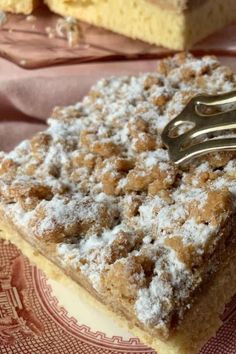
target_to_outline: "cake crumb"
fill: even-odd
[[[26,16],[26,21],[31,22],[33,22],[37,20],[37,17],[33,15],[30,15]]]
[[[1,11],[0,12],[0,27],[4,25],[5,25],[8,20],[7,14],[5,12]]]

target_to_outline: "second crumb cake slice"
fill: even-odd
[[[216,153],[193,161],[188,165],[177,167],[169,160],[167,151],[163,145],[160,136],[165,125],[180,112],[191,97],[198,93],[216,94],[236,89],[235,77],[229,69],[220,65],[214,57],[194,58],[190,55],[180,55],[158,62],[157,71],[134,77],[115,77],[100,80],[82,101],[73,106],[55,109],[48,123],[48,129],[23,142],[10,153],[3,156],[0,166],[1,224],[3,236],[22,246],[22,239],[63,270],[67,275],[90,293],[92,297],[120,316],[144,342],[156,348],[159,354],[194,354],[214,334],[220,325],[219,315],[236,290],[236,265],[234,260],[236,253],[236,158],[235,153]]]
[[[140,0],[92,0],[88,1],[82,0],[44,0],[51,10],[63,16],[71,16],[94,25],[108,29],[135,39],[139,39],[153,44],[162,45],[169,48],[181,50],[190,48],[192,45],[216,31],[236,20],[236,4],[235,0]]]
[[[39,0],[1,0],[0,3],[0,11],[4,11],[9,12],[20,14],[24,14],[28,15],[32,13],[32,12],[36,7],[39,3]]]

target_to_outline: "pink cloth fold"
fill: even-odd
[[[30,117],[45,120],[55,106],[60,105],[60,106],[72,104],[80,100],[88,91],[92,84],[101,78],[117,74],[119,75],[136,74],[142,71],[154,70],[156,65],[156,60],[144,61],[103,63],[60,66],[34,70],[25,70],[3,59],[0,59],[0,93],[1,119],[5,116],[9,119],[13,119],[18,120],[26,117]]]
[[[73,104],[81,100],[91,87],[98,79],[116,74],[122,75],[129,74],[135,74],[142,71],[154,70],[156,65],[156,61],[142,61],[88,64],[58,66],[32,70],[25,70],[6,60],[0,58],[0,150],[9,151],[22,140],[31,136],[37,131],[45,129],[45,121],[50,115],[55,106],[61,106]]]
[[[73,104],[81,100],[95,82],[101,78],[116,75],[131,75],[155,70],[156,64],[156,60],[120,61],[105,63],[103,62],[99,63],[81,64],[58,66],[29,70],[23,69],[4,59],[0,58],[0,150],[10,150],[23,139],[29,137],[37,131],[45,128],[45,121],[50,115],[55,106],[61,106]],[[231,66],[236,72],[236,64],[234,59],[229,57],[222,57],[221,61],[226,64]]]

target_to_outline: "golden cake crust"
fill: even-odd
[[[164,8],[167,8],[172,9],[178,12],[181,12],[195,8],[207,1],[208,0],[147,0],[154,4]]]
[[[32,13],[32,12],[36,7],[39,3],[39,0],[2,0],[0,4],[0,10],[3,11],[20,14],[18,13],[20,13],[28,15]]]

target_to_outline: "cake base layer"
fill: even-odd
[[[101,311],[101,315],[105,313],[115,319],[121,326],[126,328],[141,339],[144,343],[158,351],[158,354],[195,354],[210,337],[214,335],[221,324],[220,315],[223,311],[225,306],[234,294],[236,290],[236,264],[235,260],[236,252],[236,245],[230,246],[225,257],[221,262],[222,264],[220,269],[205,286],[194,305],[185,316],[185,317],[178,329],[173,332],[169,339],[165,342],[157,338],[152,337],[143,330],[131,324],[131,322],[115,313],[109,309],[82,287],[69,278],[60,268],[51,261],[42,255],[26,241],[4,214],[4,208],[0,208],[0,222],[1,238],[9,241],[16,245],[28,258],[47,274],[47,276],[59,280],[79,296],[85,299],[89,305],[94,306]]]
[[[149,0],[130,1],[120,0],[98,1],[84,1],[44,0],[51,10],[63,16],[71,16],[95,25],[101,27],[108,29],[135,39],[140,39],[153,44],[162,45],[166,47],[178,50],[188,49],[195,43],[230,23],[236,19],[236,2],[233,0],[210,0],[202,1],[199,6],[193,7],[187,10],[183,10],[161,6]]]
[[[39,1],[40,0],[24,0],[20,1],[16,0],[5,0],[0,2],[0,10],[3,11],[15,13],[20,14],[27,14],[25,15],[31,14],[35,7],[38,5]]]

